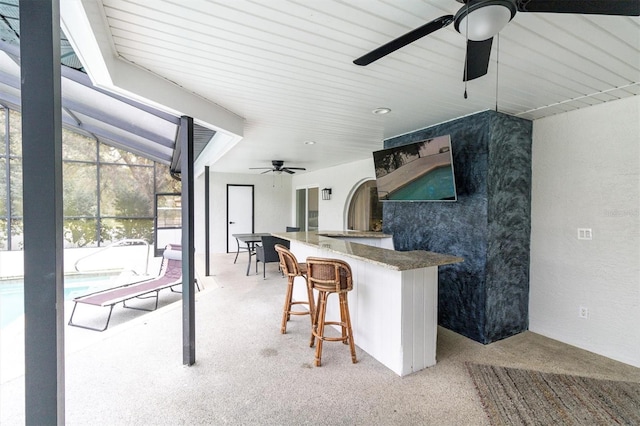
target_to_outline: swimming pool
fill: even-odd
[[[389,200],[401,201],[406,200],[455,200],[456,195],[454,182],[451,178],[451,172],[446,168],[442,167],[434,170],[410,182],[406,185],[389,194]]]
[[[23,315],[24,309],[24,289],[22,280],[8,280],[4,281],[0,281],[0,329],[2,329]],[[90,292],[99,290],[110,286],[114,275],[83,275],[81,276],[65,276],[64,300],[70,300],[76,297]]]

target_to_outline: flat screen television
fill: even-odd
[[[380,201],[457,201],[450,136],[446,135],[373,152],[373,156],[376,178],[378,197]]]

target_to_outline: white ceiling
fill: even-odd
[[[441,15],[454,14],[462,6],[454,0],[211,0],[96,0],[113,50],[116,56],[169,81],[244,118],[243,139],[211,166],[213,171],[259,173],[249,167],[268,167],[273,159],[285,160],[285,166],[306,167],[308,171],[371,157],[371,152],[381,148],[383,139],[491,108],[527,119],[535,119],[612,100],[640,94],[640,19],[636,17],[519,13],[494,41],[488,74],[467,84],[468,99],[464,98],[463,72],[465,41],[452,24],[365,67],[354,66],[351,60]],[[386,115],[373,115],[372,109],[388,106],[393,111]],[[79,52],[80,59],[90,57],[86,52]],[[91,64],[83,63],[91,76]]]

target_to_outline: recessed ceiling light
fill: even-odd
[[[381,107],[373,110],[372,113],[379,115],[382,115],[387,114],[391,112],[391,108]]]
[[[303,144],[310,145],[314,145],[316,142],[312,140],[307,140],[303,142],[305,143]]]

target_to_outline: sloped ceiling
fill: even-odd
[[[60,48],[61,54],[62,121],[64,125],[106,144],[135,153],[160,163],[176,166],[171,169],[180,173],[180,151],[176,149],[176,136],[178,131],[179,117],[156,109],[152,107],[95,87],[85,73],[81,63],[63,32],[61,32]],[[8,0],[0,3],[0,104],[16,110],[21,110],[20,81],[20,20],[18,0]],[[194,158],[198,157],[215,135],[215,130],[194,124]]]

